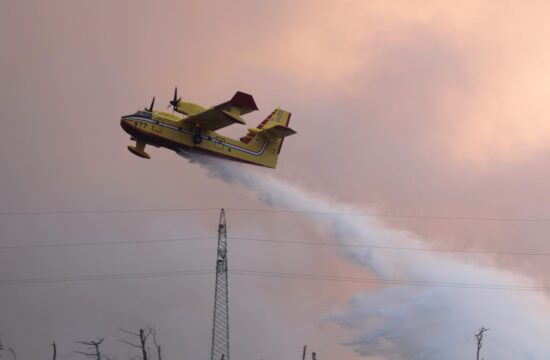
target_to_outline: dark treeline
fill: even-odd
[[[136,331],[132,331],[121,328],[120,330],[124,335],[126,339],[119,339],[118,341],[129,346],[135,350],[137,354],[131,359],[152,360],[162,360],[162,355],[163,347],[159,344],[155,330],[150,327]],[[78,348],[77,353],[90,360],[111,360],[108,355],[104,354],[101,349],[101,345],[103,344],[104,338],[97,338],[93,340],[82,340],[74,342]],[[17,360],[16,351],[12,348],[4,345],[0,336],[0,360]],[[490,330],[482,326],[477,334],[475,334],[477,348],[476,355],[476,360],[480,360],[480,353],[482,348],[483,334]],[[57,360],[57,347],[55,342],[52,343],[51,355],[48,359]],[[308,360],[307,345],[303,345],[301,360]],[[317,360],[317,354],[311,351],[311,360]],[[151,351],[150,345],[153,345],[153,351]],[[220,360],[225,360],[224,354]]]
[[[116,340],[136,350],[136,355],[131,358],[134,360],[138,359],[145,360],[162,360],[162,355],[163,347],[159,344],[155,330],[150,327],[136,331],[132,331],[121,328],[121,332],[125,338]],[[75,353],[80,355],[82,359],[97,360],[112,360],[109,356],[102,352],[102,345],[105,339],[99,337],[92,340],[83,340],[75,341]],[[0,337],[0,360],[16,360],[16,352],[10,347],[4,346]],[[51,348],[51,352],[46,359],[51,360],[57,360],[58,349],[56,343],[52,341]],[[302,351],[302,360],[308,360],[308,356],[307,345],[304,345]],[[311,352],[311,360],[317,360],[316,352]],[[225,356],[218,360],[224,360]],[[10,357],[4,356],[9,353]]]

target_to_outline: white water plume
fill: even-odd
[[[417,251],[413,255],[408,251],[397,251],[359,247],[342,246],[340,251],[349,259],[371,271],[383,285],[370,286],[366,291],[355,295],[343,310],[327,315],[328,319],[353,332],[356,338],[345,343],[362,355],[391,360],[418,359],[434,360],[439,359],[452,360],[475,359],[474,333],[482,326],[490,328],[484,340],[483,352],[486,359],[506,360],[511,359],[550,359],[550,303],[547,289],[539,288],[533,280],[519,274],[496,268],[487,256],[458,257],[448,253]],[[207,168],[211,175],[230,183],[238,184],[253,192],[265,203],[274,208],[297,211],[299,215],[330,235],[341,244],[349,243],[412,248],[429,248],[428,244],[409,232],[389,229],[372,217],[344,215],[366,211],[333,202],[275,178],[232,163],[190,154],[181,154]]]

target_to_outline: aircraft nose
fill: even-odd
[[[127,131],[131,126],[132,125],[128,118],[130,116],[122,116],[120,119],[120,125],[123,129]]]
[[[127,116],[122,116],[120,119],[120,124],[123,125],[130,125],[130,122],[128,118],[131,116],[129,115],[125,115]]]

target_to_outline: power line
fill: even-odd
[[[119,213],[123,214],[127,213],[129,214],[138,213],[160,213],[185,212],[219,211],[219,208],[153,208],[149,209],[101,209],[79,210],[50,210],[28,211],[4,211],[0,212],[0,216],[26,216],[49,215],[82,215],[105,214],[114,214]]]
[[[370,278],[354,277],[334,275],[305,274],[295,273],[268,272],[264,271],[236,270],[232,270],[229,274],[269,277],[293,279],[314,280],[334,281],[341,282],[376,283],[379,284],[402,285],[428,287],[445,287],[458,288],[477,289],[500,290],[542,291],[550,291],[550,287],[544,287],[513,285],[487,284],[442,282],[428,281],[402,280],[400,279],[384,279]]]
[[[188,271],[158,272],[141,273],[119,274],[91,275],[57,277],[30,278],[18,279],[10,279],[0,280],[0,285],[25,284],[49,283],[70,282],[76,282],[98,280],[132,279],[147,278],[170,277],[176,277],[192,275],[196,275],[211,274],[216,273],[212,270],[190,270]]]
[[[479,216],[456,216],[426,215],[404,214],[378,213],[356,212],[329,212],[302,210],[280,209],[258,209],[236,208],[228,208],[228,210],[238,212],[252,212],[256,213],[260,212],[281,213],[287,213],[311,215],[330,216],[348,216],[367,217],[384,218],[407,219],[432,220],[474,221],[487,222],[525,222],[546,223],[550,222],[550,218],[542,217],[501,217]]]
[[[0,250],[19,249],[42,248],[76,247],[87,247],[100,246],[121,245],[140,244],[163,243],[179,242],[188,241],[205,240],[209,240],[216,239],[211,236],[209,237],[193,237],[187,238],[165,239],[134,240],[120,241],[108,241],[94,242],[72,243],[63,243],[41,244],[8,245],[0,246]]]
[[[312,215],[323,216],[350,216],[397,219],[427,220],[450,221],[466,221],[489,222],[514,222],[537,223],[550,223],[550,217],[503,217],[481,216],[454,216],[403,214],[379,213],[355,212],[327,212],[302,210],[280,209],[244,208],[226,208],[231,212],[248,212],[256,214],[263,213],[282,213]],[[150,209],[112,209],[78,210],[61,210],[25,211],[6,211],[0,212],[0,216],[27,216],[50,215],[82,215],[105,214],[117,214],[164,213],[193,212],[218,211],[218,208],[152,208]]]
[[[236,237],[228,237],[228,239],[235,240],[252,241],[256,242],[277,243],[299,245],[326,246],[327,247],[354,247],[374,249],[387,250],[410,251],[433,252],[459,253],[470,254],[502,255],[538,256],[550,256],[550,253],[539,252],[525,252],[503,251],[477,250],[448,249],[428,248],[399,247],[395,246],[388,246],[364,244],[342,243],[327,243],[323,242],[301,241],[279,240],[251,238]]]
[[[242,237],[227,237],[231,240],[294,245],[318,246],[327,247],[353,247],[382,250],[408,251],[423,252],[436,252],[466,254],[500,255],[521,256],[536,256],[549,257],[550,253],[542,252],[495,251],[487,250],[442,249],[434,248],[423,248],[405,247],[347,243],[332,243],[305,241],[282,240]],[[43,248],[78,247],[109,246],[116,245],[152,244],[159,243],[170,243],[205,240],[214,240],[214,237],[190,237],[188,238],[158,239],[140,240],[114,241],[89,242],[77,243],[30,244],[16,245],[6,245],[0,246],[0,250]]]
[[[308,274],[298,273],[276,272],[252,270],[230,270],[229,274],[233,275],[263,277],[285,279],[324,281],[355,283],[371,283],[385,285],[456,288],[465,289],[498,290],[525,291],[537,291],[546,292],[550,291],[549,287],[496,284],[443,282],[407,280],[399,279],[383,279],[360,277],[355,277],[325,274]],[[0,285],[34,284],[45,283],[75,282],[109,280],[154,278],[167,277],[178,277],[200,275],[214,274],[215,270],[187,270],[185,271],[155,272],[143,273],[117,274],[91,275],[55,277],[13,279],[0,280]]]

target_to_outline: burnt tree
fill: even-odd
[[[142,357],[141,355],[142,360],[147,360],[149,359],[146,345],[148,337],[152,334],[152,328],[143,329],[139,329],[139,333],[135,333],[121,328],[120,331],[133,336],[137,337],[138,344],[129,341],[123,340],[119,340],[119,341],[138,349],[141,351]]]
[[[100,351],[100,346],[103,342],[104,340],[103,338],[99,338],[94,341],[78,341],[75,343],[85,346],[85,347],[84,351],[78,351],[76,352],[85,356],[90,359],[101,360],[104,358]],[[54,344],[54,354],[56,357],[56,348]]]
[[[158,344],[156,336],[156,332],[154,330],[153,333],[153,340],[157,353],[157,358],[158,360],[162,360],[162,350],[163,350],[162,346]]]
[[[480,353],[482,346],[483,336],[485,332],[489,331],[490,330],[484,327],[481,327],[481,328],[477,334],[475,334],[475,336],[477,343],[477,353],[476,360],[479,360],[480,358]]]

